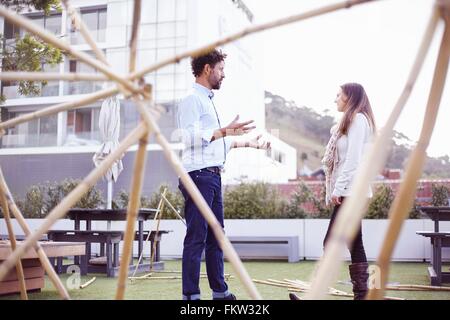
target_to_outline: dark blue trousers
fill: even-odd
[[[199,281],[200,277],[201,257],[204,250],[205,252],[206,267],[209,284],[213,292],[213,297],[222,297],[228,295],[228,287],[224,278],[224,262],[223,253],[215,238],[212,230],[207,223],[180,181],[179,187],[185,199],[185,217],[187,226],[187,230],[184,243],[182,262],[182,290],[184,299],[200,299],[200,294]],[[224,219],[221,180],[220,175],[204,169],[188,172],[191,177],[222,227],[224,227]]]

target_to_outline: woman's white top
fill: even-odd
[[[373,133],[367,118],[361,113],[357,113],[350,126],[346,135],[342,135],[337,141],[337,154],[338,158],[336,183],[332,195],[335,196],[349,196],[350,194],[352,181],[365,153],[366,153],[372,140]],[[369,186],[368,196],[372,198],[372,191]]]

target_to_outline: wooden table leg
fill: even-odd
[[[109,239],[107,239],[106,246],[106,271],[107,277],[111,277],[113,276],[112,263],[112,247],[111,240]]]
[[[138,258],[141,254],[143,249],[143,221],[139,220],[138,223],[139,238],[138,245]]]

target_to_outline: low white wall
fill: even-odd
[[[329,219],[285,219],[275,220],[269,219],[265,220],[251,219],[231,219],[225,221],[225,233],[230,236],[278,236],[299,236],[299,255],[302,259],[313,260],[319,259],[323,253],[322,243],[329,223]],[[422,219],[405,221],[399,238],[396,244],[392,259],[394,261],[429,261],[431,256],[431,245],[429,239],[416,234],[416,231],[428,230],[432,231],[434,227],[432,220]],[[161,246],[161,257],[166,258],[181,258],[185,231],[185,225],[180,220],[162,220],[160,226],[160,230],[173,230],[168,234],[164,234]],[[372,261],[376,259],[381,247],[389,220],[363,220],[363,239],[368,259]],[[59,220],[51,229],[74,229],[73,221],[67,220]],[[32,230],[36,230],[42,223],[42,219],[26,219]],[[92,222],[92,229],[107,230],[107,222]],[[111,222],[111,230],[124,230],[126,222]],[[440,230],[450,231],[450,222],[440,222]],[[450,261],[450,248],[443,248],[443,255],[444,260]],[[155,230],[156,226],[152,221],[145,221],[144,228]],[[14,231],[19,235],[23,235],[22,231],[15,220],[13,220]],[[0,226],[0,234],[7,234],[6,225],[2,222]],[[144,253],[147,257],[151,251],[148,243],[144,248]],[[98,245],[93,245],[93,253],[99,252]],[[137,242],[134,242],[134,254],[137,255]],[[344,258],[349,260],[349,254],[347,249]]]

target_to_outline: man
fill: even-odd
[[[192,59],[191,64],[195,80],[192,92],[179,103],[178,110],[178,119],[185,146],[182,157],[182,161],[185,168],[203,196],[220,224],[224,227],[224,220],[221,185],[221,173],[228,153],[231,148],[248,147],[260,149],[266,149],[270,147],[270,143],[263,143],[259,141],[261,136],[246,142],[236,142],[230,141],[228,136],[234,136],[246,134],[255,128],[252,124],[253,120],[238,123],[239,115],[227,127],[222,127],[217,111],[213,102],[214,94],[212,90],[219,90],[224,77],[224,62],[226,55],[217,49],[204,55]],[[182,266],[182,287],[184,300],[195,300],[200,299],[199,281],[202,251],[205,250],[206,269],[213,299],[218,300],[236,300],[235,296],[229,292],[224,277],[224,268],[223,253],[210,228],[180,180],[179,187],[185,199],[185,216],[187,228],[184,244]]]

